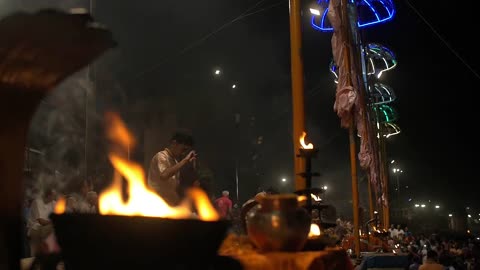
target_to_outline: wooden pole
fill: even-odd
[[[374,208],[375,208],[372,196],[373,196],[372,191],[372,187],[371,183],[367,177],[368,194],[369,208],[369,215],[370,219],[373,219],[375,217],[374,214]]]
[[[357,80],[358,90],[359,96],[358,105],[363,112],[362,119],[356,119],[362,121],[365,131],[362,135],[362,141],[369,143],[372,148],[370,152],[374,153],[373,142],[375,139],[375,133],[372,125],[370,109],[367,105],[368,95],[367,91],[368,81],[365,59],[365,53],[364,55],[361,48],[363,45],[362,38],[358,29],[354,27],[354,29],[350,28],[350,36],[352,39],[350,43],[352,52],[350,54],[354,56],[352,60],[353,68],[358,74],[362,74],[363,81],[360,81],[359,76],[351,79]],[[372,199],[372,188],[370,180],[370,174],[367,174],[368,199],[369,203],[369,213],[370,219],[374,219],[374,207]],[[352,12],[351,16],[357,21],[357,13]],[[368,167],[366,171],[371,170]]]
[[[383,174],[383,188],[384,200],[386,201],[386,205],[384,204],[383,203],[384,222],[384,226],[387,230],[390,226],[390,210],[389,187],[389,174],[387,162],[386,151],[386,145],[385,140],[383,136],[383,131],[381,127],[380,129],[380,135],[379,142],[381,150],[381,156],[380,160],[382,168]]]
[[[358,186],[357,163],[356,152],[357,154],[356,139],[356,129],[355,125],[356,121],[354,111],[352,111],[352,118],[349,129],[350,158],[351,168],[352,194],[353,222],[355,254],[357,259],[360,257],[360,236],[359,229],[360,231],[359,216],[359,201]],[[352,55],[351,48],[353,45],[350,24],[350,19],[348,9],[348,0],[341,0],[342,30],[341,32],[343,40],[346,43],[343,47],[346,75],[347,75],[346,79],[349,84],[352,85],[352,78],[350,74],[352,70],[351,55]]]
[[[87,67],[87,80],[90,84],[85,89],[85,128],[84,151],[85,173],[85,179],[88,179],[93,171],[90,167],[89,161],[91,162],[91,158],[94,151],[89,151],[94,147],[92,143],[94,139],[93,131],[94,132],[93,122],[90,116],[94,114],[96,110],[95,98],[96,92],[96,72],[94,63],[90,63]],[[89,4],[88,8],[90,16],[94,16],[95,4],[94,0],[89,0]]]
[[[381,162],[381,156],[379,142],[377,136],[373,136],[375,137],[372,137],[373,149],[374,157],[376,160],[376,167],[375,169],[377,173],[377,180],[381,187],[382,185],[381,184],[383,180],[382,172],[383,168],[383,166]],[[382,217],[381,224],[384,225],[384,213],[382,205],[379,202],[379,190],[381,196],[382,191],[377,189],[377,187],[372,187],[374,188],[373,192],[374,200],[374,206],[381,215]],[[373,134],[378,134],[378,131],[375,124],[375,127],[372,127]],[[374,120],[376,116],[375,116],[374,112],[370,111],[375,117],[374,116]]]
[[[355,254],[358,259],[360,256],[360,236],[359,232],[360,228],[359,219],[359,202],[358,185],[357,168],[356,155],[357,151],[356,146],[355,121],[352,121],[349,130],[350,155],[351,167],[352,189],[353,218],[354,232],[354,238]]]
[[[292,122],[293,130],[292,134],[293,138],[293,146],[295,177],[295,190],[306,189],[306,184],[303,178],[299,174],[303,172],[305,168],[305,162],[302,158],[297,156],[297,153],[301,147],[299,140],[300,137],[305,130],[304,101],[304,92],[302,48],[301,23],[301,9],[300,0],[289,0],[290,6],[290,36],[291,58],[291,70],[292,92],[292,111],[293,117]]]

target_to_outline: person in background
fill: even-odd
[[[424,264],[422,264],[419,268],[419,270],[443,270],[446,268],[445,267],[437,262],[438,260],[438,253],[433,250],[429,250],[427,253],[427,258]]]
[[[399,240],[403,240],[405,235],[405,233],[403,229],[402,229],[400,225],[397,225],[397,237]]]
[[[33,199],[27,196],[26,197],[24,201],[23,209],[22,238],[23,243],[22,250],[22,256],[25,257],[30,257],[30,247],[28,233],[28,227],[31,210],[31,206],[33,201]]]
[[[419,270],[419,268],[421,264],[421,260],[419,256],[416,256],[412,258],[412,263],[410,264],[408,269],[411,270]]]
[[[168,147],[154,155],[151,161],[148,173],[148,186],[158,193],[169,205],[176,205],[180,202],[180,198],[178,191],[180,180],[180,169],[190,163],[194,163],[197,156],[195,151],[191,150],[193,146],[193,137],[188,133],[184,131],[177,131],[172,136]]]
[[[94,190],[93,185],[94,184],[89,181],[85,180],[86,181],[83,181],[78,202],[77,203],[77,212],[82,213],[97,213],[97,194]]]
[[[390,230],[389,228],[390,233],[390,237],[393,239],[396,239],[398,236],[398,231],[397,226],[396,228],[394,224],[392,224]]]
[[[229,191],[225,190],[224,190],[221,197],[216,199],[215,202],[215,206],[221,218],[226,219],[230,219],[232,210],[233,204],[230,198],[229,197]]]
[[[56,201],[56,191],[52,188],[46,188],[41,196],[32,202],[28,222],[27,229],[27,235],[30,241],[30,255],[33,256],[42,252],[43,245],[45,240],[53,231],[53,227],[51,222],[48,216],[53,212]]]
[[[78,193],[75,193],[67,197],[66,212],[71,213],[96,213],[97,202],[96,201],[97,197],[97,193],[93,189],[93,183],[87,180],[81,180],[78,185],[77,190],[78,188]]]
[[[66,197],[66,208],[65,212],[68,213],[74,213],[76,212],[78,207],[77,204],[77,200],[76,196],[70,195]]]

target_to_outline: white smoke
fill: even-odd
[[[86,77],[85,71],[81,71],[68,79],[54,90],[39,106],[31,122],[28,138],[28,142],[27,146],[36,149],[43,154],[34,156],[29,162],[33,163],[31,183],[27,183],[27,185],[33,186],[40,190],[48,186],[52,186],[61,191],[65,190],[72,179],[85,179],[86,175],[85,166],[85,139],[86,115],[89,121],[95,123],[100,120],[96,115],[94,110],[87,110],[85,101],[88,92],[92,90],[92,86]]]

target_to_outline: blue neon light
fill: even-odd
[[[357,24],[359,28],[367,27],[373,25],[389,21],[394,17],[396,11],[392,0],[351,0],[357,7],[358,20]],[[333,28],[329,21],[327,17],[328,12],[329,0],[318,0],[317,5],[319,10],[323,10],[323,14],[319,16],[312,15],[311,24],[314,29],[325,32],[329,32],[333,31]]]

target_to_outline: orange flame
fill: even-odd
[[[54,213],[57,214],[63,214],[65,212],[66,208],[66,201],[64,197],[60,197],[57,201],[54,208]]]
[[[306,132],[302,132],[302,135],[301,135],[299,140],[301,145],[303,149],[313,149],[314,147],[312,143],[309,143],[308,146],[305,142]]]
[[[208,197],[201,189],[197,188],[192,188],[187,191],[187,196],[192,199],[196,207],[197,210],[198,208],[198,213],[202,220],[207,221],[215,221],[219,219],[219,215],[216,210],[210,202]]]
[[[208,196],[200,188],[193,188],[187,191],[187,198],[178,206],[172,207],[160,196],[145,185],[146,182],[144,172],[141,166],[122,157],[113,151],[109,154],[109,158],[115,170],[115,175],[112,184],[99,195],[99,214],[106,215],[141,216],[158,217],[177,219],[195,218],[190,206],[190,201],[195,205],[198,215],[198,219],[206,221],[215,221],[220,219],[219,215],[209,200]],[[106,113],[107,129],[107,138],[117,146],[124,150],[134,145],[135,141],[123,122],[117,114],[113,113]],[[55,207],[55,213],[60,214],[65,212],[66,203],[65,198],[60,198]],[[122,191],[122,175],[128,183],[128,200],[124,201]]]
[[[299,202],[303,202],[307,200],[307,197],[305,195],[301,195],[297,197],[297,201]]]
[[[111,185],[99,195],[99,214],[106,215],[146,216],[153,217],[159,217],[179,219],[192,218],[194,217],[188,203],[189,198],[196,207],[199,219],[207,221],[219,220],[219,216],[215,209],[211,204],[206,194],[201,189],[192,189],[187,194],[187,198],[183,203],[176,207],[172,207],[159,195],[145,185],[146,182],[144,172],[141,166],[122,157],[118,154],[111,152],[108,157],[116,171],[116,174]],[[134,139],[120,118],[114,113],[110,113],[106,115],[108,124],[107,129],[107,134],[108,138],[119,146],[125,149],[135,143]],[[122,175],[128,183],[128,200],[124,201],[122,194]]]
[[[110,154],[109,157],[111,162],[116,170],[128,180],[128,191],[129,197],[126,202],[123,201],[122,192],[122,185],[121,178],[117,176],[110,187],[100,194],[99,199],[99,210],[102,215],[116,215],[139,216],[188,218],[190,218],[191,212],[187,207],[172,208],[159,196],[155,192],[148,189],[145,185],[145,179],[143,171],[140,166],[132,162],[126,160],[114,154]]]
[[[135,140],[124,123],[119,116],[115,113],[111,112],[107,112],[105,115],[105,120],[107,123],[106,135],[108,140],[115,144],[120,146],[124,148],[124,149],[133,148],[135,144]]]

